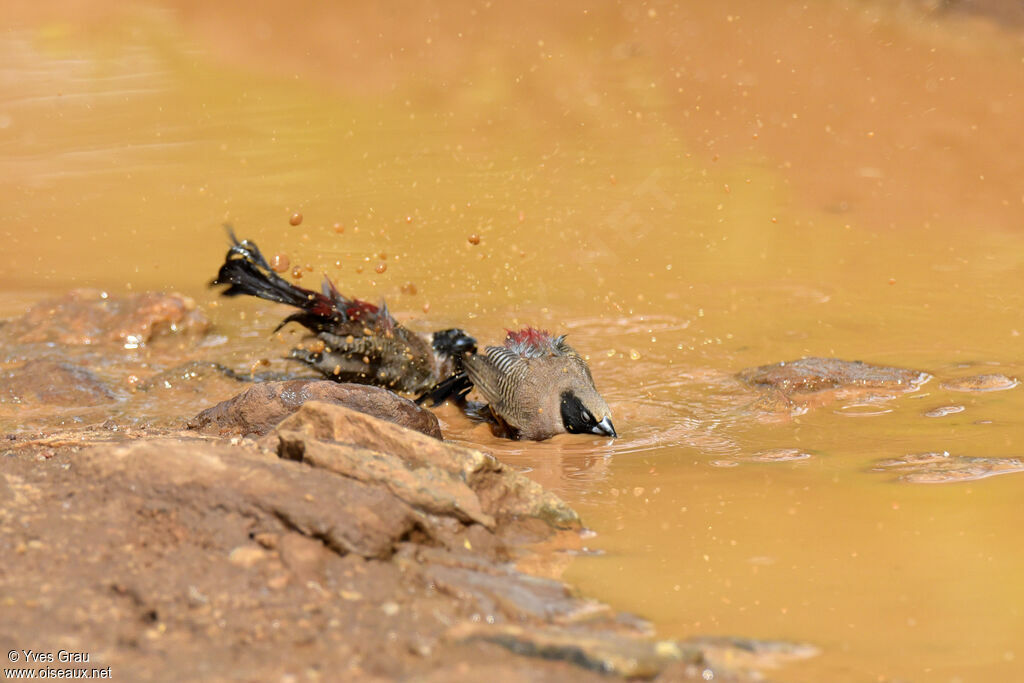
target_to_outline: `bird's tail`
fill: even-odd
[[[225,296],[251,295],[267,300],[281,303],[308,310],[322,295],[290,283],[275,273],[260,251],[256,244],[248,240],[239,241],[230,226],[226,226],[231,243],[224,262],[217,275],[210,285],[230,285],[220,295]]]

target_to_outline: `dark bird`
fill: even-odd
[[[297,311],[283,319],[274,332],[290,322],[297,322],[311,333],[304,343],[291,351],[290,357],[306,364],[328,378],[336,381],[379,385],[399,392],[418,393],[460,373],[462,354],[476,352],[476,340],[460,329],[445,329],[424,337],[404,327],[389,314],[386,305],[377,306],[368,302],[342,295],[326,276],[321,292],[305,289],[287,281],[275,273],[255,244],[248,240],[239,241],[228,227],[231,246],[219,271],[211,286],[228,285],[221,296],[249,295],[295,307]]]
[[[509,331],[502,347],[488,346],[483,354],[468,354],[463,358],[464,372],[453,375],[418,398],[419,403],[431,397],[435,406],[450,396],[462,401],[474,387],[488,403],[491,415],[513,438],[542,440],[561,433],[589,433],[617,438],[608,406],[595,387],[587,361],[565,342],[565,335],[555,337],[546,332],[531,327],[515,332]]]

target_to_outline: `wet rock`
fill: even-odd
[[[461,624],[452,628],[447,635],[449,639],[461,642],[469,642],[479,640],[496,644],[518,654],[546,659],[563,660],[600,672],[631,678],[654,678],[671,663],[681,661],[697,665],[703,661],[701,650],[671,641],[655,641],[644,638],[632,638],[615,633],[552,627],[542,628],[526,628],[509,624],[495,625]]]
[[[209,329],[210,323],[192,299],[179,294],[145,293],[122,295],[109,295],[98,290],[81,289],[72,291],[61,297],[43,301],[33,306],[21,317],[8,321],[0,330],[0,334],[10,343],[43,343],[54,342],[67,345],[90,345],[112,343],[131,348],[142,346],[158,338],[172,335],[201,336]]]
[[[777,390],[786,396],[798,393],[807,393],[840,388],[877,389],[902,392],[915,390],[931,377],[928,373],[908,369],[873,365],[858,361],[846,361],[842,359],[813,357],[747,369],[738,373],[739,379],[752,386]]]
[[[109,388],[87,369],[68,363],[45,360],[32,360],[19,367],[0,373],[0,403],[37,404],[60,406],[92,406],[111,402],[116,398]]]
[[[330,469],[347,477],[388,486],[391,491],[423,510],[451,512],[490,527],[496,518],[533,517],[560,527],[580,526],[577,514],[558,497],[485,453],[441,441],[340,405],[311,401],[283,421],[262,442],[283,457]]]
[[[932,484],[951,483],[976,480],[998,475],[1015,473],[1024,471],[1024,458],[979,457],[952,455],[947,452],[928,452],[930,453],[911,454],[898,458],[879,461],[871,471],[900,473],[899,480],[914,483]]]
[[[795,417],[806,413],[808,409],[805,403],[795,401],[779,389],[772,388],[762,394],[751,406],[755,410],[760,412]]]
[[[201,412],[189,422],[189,428],[222,435],[264,435],[284,419],[298,410],[308,401],[318,401],[341,405],[438,439],[442,437],[438,421],[433,413],[383,388],[358,384],[348,384],[316,379],[298,379],[285,381],[261,383],[252,386],[236,396]]]
[[[937,418],[959,413],[964,411],[966,407],[962,405],[948,405],[944,406],[940,406],[929,410],[922,414],[926,417]]]
[[[1000,374],[982,374],[948,380],[941,383],[940,387],[948,391],[965,392],[981,392],[1002,391],[1015,388],[1020,382],[1016,379]]]
[[[342,444],[311,439],[304,433],[280,429],[274,433],[278,441],[278,454],[283,458],[306,463],[362,482],[381,486],[417,509],[432,515],[453,516],[464,522],[475,522],[489,528],[495,527],[494,518],[484,513],[480,506],[480,500],[464,481],[452,472],[430,465],[411,467],[402,457],[372,450],[348,443]]]
[[[478,612],[487,616],[488,621],[508,621],[519,623],[540,620],[545,622],[565,625],[615,617],[613,611],[605,604],[575,596],[566,584],[556,580],[527,575],[506,565],[498,565],[468,553],[456,554],[442,549],[408,545],[399,551],[395,560],[408,574],[415,575],[419,581],[463,600],[474,602]]]
[[[210,380],[228,380],[237,383],[248,378],[241,378],[230,368],[218,363],[206,361],[190,361],[157,373],[135,383],[133,388],[138,391],[172,390],[185,388],[189,388],[196,393],[201,393],[205,390]]]
[[[810,644],[725,636],[700,636],[685,639],[682,644],[699,649],[703,654],[704,660],[713,668],[721,668],[727,670],[744,670],[750,672],[767,669],[773,669],[790,662],[820,655],[820,648]]]

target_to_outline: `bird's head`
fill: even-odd
[[[563,390],[560,397],[561,415],[565,429],[568,433],[589,433],[616,438],[618,435],[611,421],[610,411],[604,399],[591,387],[580,389],[571,388]]]

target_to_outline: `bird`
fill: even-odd
[[[231,245],[216,277],[210,283],[211,287],[227,285],[220,295],[228,297],[247,295],[292,306],[299,310],[283,319],[274,332],[293,321],[306,328],[310,333],[299,346],[290,352],[290,357],[305,364],[330,380],[381,386],[400,393],[416,394],[462,372],[462,356],[476,351],[476,340],[461,329],[453,328],[436,331],[428,336],[421,336],[402,325],[392,316],[383,302],[380,306],[341,294],[333,283],[325,275],[321,293],[290,283],[275,273],[255,243],[248,240],[239,241],[230,226],[226,226]]]
[[[453,374],[417,398],[418,403],[432,398],[435,407],[450,397],[463,402],[474,387],[486,401],[491,419],[513,438],[540,441],[562,433],[578,434],[587,433],[614,438],[618,436],[612,422],[610,409],[596,388],[587,361],[566,342],[566,335],[554,336],[544,330],[528,327],[516,331],[508,330],[503,346],[487,346],[484,353],[467,352],[462,359],[463,371]]]

